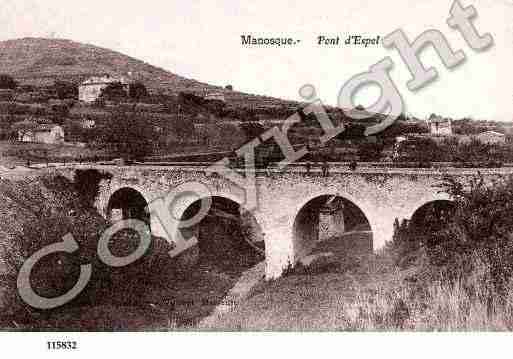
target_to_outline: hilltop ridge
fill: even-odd
[[[297,102],[244,93],[186,78],[116,51],[96,46],[63,39],[31,38],[0,41],[0,73],[8,74],[12,76],[23,85],[48,86],[59,80],[78,83],[93,75],[109,74],[115,76],[127,76],[131,72],[133,80],[141,81],[152,91],[173,94],[181,92],[190,92],[203,95],[209,91],[222,92],[227,102],[233,105],[249,105],[257,107],[262,106],[266,107],[273,106],[293,105]]]

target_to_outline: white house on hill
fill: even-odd
[[[428,126],[430,134],[434,136],[451,136],[453,135],[451,119],[441,118],[443,117],[432,114],[427,121]]]
[[[115,83],[121,83],[128,95],[129,88],[129,84],[124,78],[120,78],[112,77],[109,74],[104,76],[100,76],[92,77],[88,79],[79,85],[79,100],[87,103],[94,102],[101,94],[102,90],[110,84]]]
[[[492,144],[504,144],[506,141],[506,137],[504,134],[494,131],[486,131],[477,135],[476,137],[481,143]]]
[[[225,97],[223,93],[219,91],[209,91],[211,92],[207,92],[204,98],[207,100],[215,100],[219,101],[226,102]]]

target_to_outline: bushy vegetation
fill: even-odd
[[[410,277],[403,278],[401,273],[397,273],[394,280],[378,280],[366,286],[358,286],[353,297],[348,300],[340,309],[339,316],[343,318],[342,324],[345,330],[407,330],[430,331],[508,331],[513,329],[513,296],[510,291],[506,292],[498,292],[490,283],[491,274],[489,265],[481,260],[479,256],[468,258],[474,268],[465,276],[452,281],[441,279],[418,283],[412,282]]]
[[[9,75],[5,74],[0,74],[0,89],[15,89],[18,85],[17,81],[15,81],[13,77]]]
[[[436,162],[453,162],[457,165],[463,167],[499,167],[505,162],[509,162],[513,161],[513,156],[512,145],[508,143],[502,144],[498,143],[494,144],[483,143],[474,139],[470,139],[466,142],[459,142],[455,139],[448,139],[438,142],[433,139],[426,137],[413,137],[399,144],[397,161],[409,161],[425,163]]]
[[[100,96],[97,101],[97,103],[101,103],[105,101],[114,101],[119,102],[128,99],[128,92],[126,87],[120,82],[112,82],[105,87],[101,92]]]
[[[147,253],[137,262],[122,268],[109,267],[100,260],[97,254],[98,240],[109,225],[91,205],[97,194],[99,180],[104,179],[104,174],[93,170],[77,171],[74,181],[52,173],[13,179],[0,179],[0,210],[5,216],[0,232],[0,330],[66,330],[135,329],[138,324],[127,320],[124,327],[119,325],[126,313],[141,312],[153,326],[156,313],[161,317],[169,317],[169,311],[160,313],[149,306],[148,292],[150,285],[154,291],[163,289],[163,283],[169,284],[178,271],[185,271],[182,264],[172,260],[167,253],[171,248],[165,240],[153,237]],[[50,298],[62,295],[76,284],[81,264],[91,264],[93,269],[92,277],[84,291],[68,304],[52,310],[38,310],[27,305],[19,298],[16,282],[19,271],[24,262],[37,251],[48,245],[62,241],[62,237],[70,232],[80,247],[71,254],[60,252],[43,257],[34,267],[30,277],[32,288],[40,295]],[[138,234],[129,230],[122,230],[114,235],[108,247],[115,256],[125,256],[135,251],[139,242]],[[102,307],[106,312],[105,317],[95,318],[86,312],[102,311]],[[169,297],[156,293],[156,300]],[[137,294],[127,297],[126,292]],[[190,285],[198,285],[197,281]],[[209,283],[215,282],[209,278]]]
[[[129,96],[131,99],[138,100],[142,99],[148,96],[148,92],[146,86],[141,82],[135,82],[129,85]]]
[[[123,158],[133,160],[139,160],[152,153],[153,149],[153,141],[155,128],[149,119],[134,112],[123,112],[119,111],[112,114],[109,120],[96,127],[95,131],[99,136],[99,142],[104,143],[111,144],[115,152]]]
[[[457,329],[477,329],[482,328],[509,329],[513,328],[513,304],[511,295],[513,271],[513,220],[511,213],[513,206],[513,177],[499,178],[488,182],[479,174],[467,183],[462,183],[452,178],[447,178],[442,185],[442,189],[450,194],[454,201],[452,208],[441,213],[427,212],[423,221],[417,223],[412,222],[397,223],[395,237],[388,250],[393,256],[398,267],[411,272],[407,279],[409,294],[417,300],[422,296],[427,296],[426,305],[432,305],[429,299],[442,306],[453,306],[445,309],[447,313],[447,323],[440,317],[442,328]],[[479,316],[480,323],[478,327],[472,328],[475,314]],[[493,327],[498,320],[500,327]]]
[[[454,200],[453,209],[441,214],[427,214],[426,219],[420,225],[412,222],[399,225],[396,229],[396,234],[392,246],[399,253],[398,258],[402,261],[407,257],[416,256],[415,264],[423,260],[445,278],[453,280],[472,272],[472,263],[470,259],[476,256],[484,263],[490,266],[494,288],[502,292],[513,275],[513,219],[510,215],[513,205],[513,177],[501,178],[488,182],[481,176],[477,176],[464,185],[453,178],[447,178],[442,185],[444,190],[448,192]]]
[[[80,246],[80,250],[75,257],[60,255],[50,256],[34,269],[32,279],[35,288],[42,295],[52,297],[72,287],[77,275],[78,263],[89,260],[95,255],[96,241],[106,225],[96,212],[84,207],[75,192],[70,191],[70,182],[64,177],[47,175],[39,177],[28,177],[21,180],[3,179],[0,183],[2,204],[1,210],[5,217],[0,234],[0,304],[3,313],[0,317],[0,328],[9,317],[18,322],[23,321],[32,315],[32,311],[22,303],[16,293],[16,280],[17,274],[25,259],[44,246],[61,240],[66,233],[71,233]]]
[[[55,81],[54,86],[54,90],[57,96],[57,98],[62,100],[67,99],[71,99],[78,100],[78,96],[79,92],[78,89],[78,85],[77,85],[73,83],[62,81]]]

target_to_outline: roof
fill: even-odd
[[[54,128],[56,127],[60,127],[59,125],[52,123],[40,123],[36,122],[33,120],[25,120],[18,122],[14,123],[11,127],[12,130],[21,130],[21,129],[37,131],[50,131]]]
[[[355,108],[351,109],[343,108],[339,108],[343,112],[345,116],[355,120],[373,118],[381,120],[385,119],[388,117],[386,114],[374,112],[371,112],[366,109],[359,109],[355,107]]]
[[[107,84],[114,83],[118,82],[124,84],[128,84],[128,83],[125,78],[121,77],[120,78],[116,77],[111,77],[110,75],[106,75],[104,76],[93,76],[81,83],[81,85],[88,85]]]
[[[37,131],[49,131],[55,128],[56,127],[60,127],[59,125],[55,124],[51,123],[53,124],[38,124],[35,129]]]
[[[444,118],[440,116],[436,115],[431,115],[426,121],[429,123],[447,123],[451,122],[451,119],[447,118]]]
[[[486,131],[479,134],[477,136],[488,135],[495,136],[499,136],[501,137],[506,136],[502,133],[490,130],[488,131]]]

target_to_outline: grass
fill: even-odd
[[[239,330],[276,330],[323,331],[327,330],[348,331],[508,331],[513,329],[513,293],[501,302],[489,283],[489,268],[481,262],[469,278],[451,283],[441,280],[424,283],[412,281],[412,269],[407,271],[398,269],[384,252],[380,254],[347,258],[336,268],[324,273],[312,274],[292,274],[267,284],[232,312],[224,315],[206,329]]]
[[[442,280],[434,282],[423,288],[403,280],[393,285],[385,281],[376,283],[372,286],[365,288],[358,288],[353,299],[346,304],[342,311],[348,329],[363,330],[404,330],[427,331],[504,331],[513,329],[513,296],[508,296],[504,302],[499,301],[497,293],[490,292],[486,280],[486,273],[478,273],[482,270],[486,272],[486,267],[482,267],[467,280],[459,280],[454,283]]]
[[[167,265],[153,266],[143,262],[123,272],[110,274],[107,282],[96,281],[87,291],[81,301],[34,318],[33,327],[29,323],[23,329],[48,330],[214,330],[243,331],[251,330],[300,331],[506,331],[513,329],[513,293],[501,301],[489,282],[489,267],[484,263],[477,263],[474,272],[466,279],[451,283],[443,279],[429,282],[413,281],[416,268],[402,270],[395,266],[388,253],[344,255],[337,250],[338,266],[330,266],[327,271],[315,273],[293,272],[277,280],[261,284],[252,290],[252,295],[230,311],[205,324],[200,321],[209,315],[233,286],[238,277],[217,269],[215,265],[195,266],[192,270],[178,274]]]

